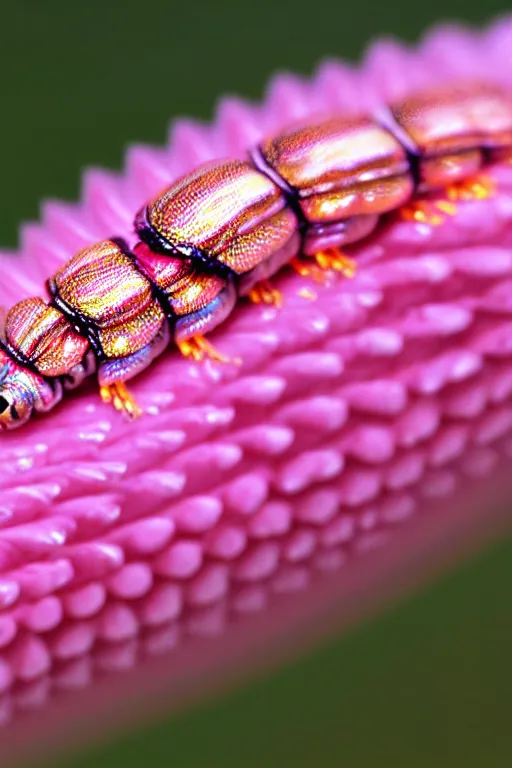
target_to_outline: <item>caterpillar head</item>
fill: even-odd
[[[42,411],[47,409],[56,400],[56,392],[46,381],[7,356],[7,354],[0,350],[0,431],[12,430],[26,423],[35,410]]]

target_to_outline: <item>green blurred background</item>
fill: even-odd
[[[126,145],[131,142],[163,142],[170,119],[181,114],[208,119],[218,96],[230,92],[258,99],[271,73],[283,68],[307,74],[322,57],[333,55],[355,59],[373,37],[389,33],[413,42],[425,28],[440,19],[460,19],[479,24],[507,9],[504,0],[448,0],[334,3],[323,0],[262,0],[246,3],[227,0],[184,2],[91,0],[80,4],[59,0],[3,3],[1,17],[2,118],[0,122],[1,192],[0,243],[15,247],[19,222],[37,217],[40,200],[50,197],[76,198],[82,169],[90,164],[119,168]],[[249,682],[226,696],[212,700],[158,724],[69,759],[65,765],[144,765],[203,766],[285,765],[402,766],[480,766],[484,768],[512,765],[510,722],[512,679],[509,659],[512,637],[509,602],[512,577],[512,543],[506,542],[483,553],[431,587],[301,659],[267,678]]]

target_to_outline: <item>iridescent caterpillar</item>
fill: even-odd
[[[512,155],[512,99],[493,85],[472,83],[420,94],[384,108],[372,116],[337,116],[307,125],[298,125],[265,140],[243,160],[227,160],[206,164],[167,188],[139,212],[134,223],[140,241],[131,250],[118,238],[88,246],[62,266],[47,284],[49,298],[28,298],[15,305],[6,315],[0,339],[0,430],[24,425],[34,411],[47,411],[60,401],[64,390],[78,385],[96,370],[103,399],[131,415],[140,413],[124,383],[147,367],[173,340],[184,354],[198,360],[206,356],[223,359],[202,336],[225,320],[241,295],[257,301],[276,302],[279,295],[265,282],[287,263],[303,273],[334,269],[350,275],[355,266],[337,249],[369,236],[384,214],[410,205],[412,197],[472,179],[483,167]]]

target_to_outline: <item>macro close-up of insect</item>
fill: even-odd
[[[267,281],[285,265],[292,265],[300,274],[313,275],[332,270],[351,276],[357,265],[339,249],[368,237],[385,214],[401,209],[420,220],[427,215],[421,206],[412,211],[410,202],[436,190],[446,190],[448,210],[457,195],[481,197],[492,193],[478,178],[484,167],[512,155],[512,96],[505,91],[484,83],[464,83],[416,94],[400,102],[382,107],[376,115],[336,116],[290,128],[268,138],[248,153],[248,159],[212,162],[179,179],[144,207],[135,217],[135,231],[140,240],[130,249],[124,241],[115,238],[90,245],[71,258],[47,283],[49,296],[23,299],[6,313],[0,344],[0,428],[9,429],[23,425],[34,411],[47,411],[59,401],[64,390],[79,385],[85,377],[96,370],[102,399],[133,417],[141,411],[124,385],[173,342],[185,357],[223,359],[203,336],[230,316],[238,297],[247,296],[255,302],[279,304],[279,293]]]

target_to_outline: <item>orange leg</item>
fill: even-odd
[[[350,278],[354,277],[356,270],[356,265],[355,261],[346,256],[336,248],[332,248],[318,253],[314,257],[317,264],[322,270],[330,270],[341,273],[345,277]]]
[[[112,404],[117,411],[123,412],[131,418],[135,418],[141,415],[143,412],[127,389],[124,382],[119,381],[108,385],[104,385],[100,387],[100,395],[103,401],[108,404]]]
[[[404,220],[428,224],[432,226],[439,226],[445,221],[446,217],[456,215],[458,209],[457,203],[464,201],[481,200],[490,197],[495,194],[495,182],[483,173],[460,182],[449,185],[445,190],[443,195],[436,199],[420,199],[412,201],[401,209],[400,214]]]
[[[425,224],[432,226],[440,226],[444,221],[447,215],[455,215],[457,209],[455,205],[446,201],[436,201],[432,200],[418,199],[410,202],[400,210],[400,215],[403,220]],[[444,204],[444,211],[438,207],[440,202]],[[445,206],[452,206],[448,208]]]
[[[183,356],[198,361],[209,359],[213,361],[224,363],[232,363],[238,365],[242,364],[240,358],[232,358],[220,352],[202,335],[195,335],[188,339],[178,341],[177,344],[180,351]]]
[[[249,292],[248,297],[253,303],[262,303],[280,308],[282,305],[282,295],[280,291],[274,288],[270,282],[266,280],[264,280],[257,283]]]
[[[306,276],[312,278],[316,282],[324,284],[329,281],[329,275],[334,272],[339,273],[348,278],[354,277],[356,270],[356,265],[355,261],[344,255],[341,251],[336,248],[330,248],[315,254],[312,260],[298,257],[292,260],[290,264],[295,271],[302,276]]]
[[[458,201],[479,200],[486,199],[495,195],[496,191],[496,183],[492,178],[482,173],[481,174],[458,183],[448,186],[446,190],[446,195],[449,201]]]

